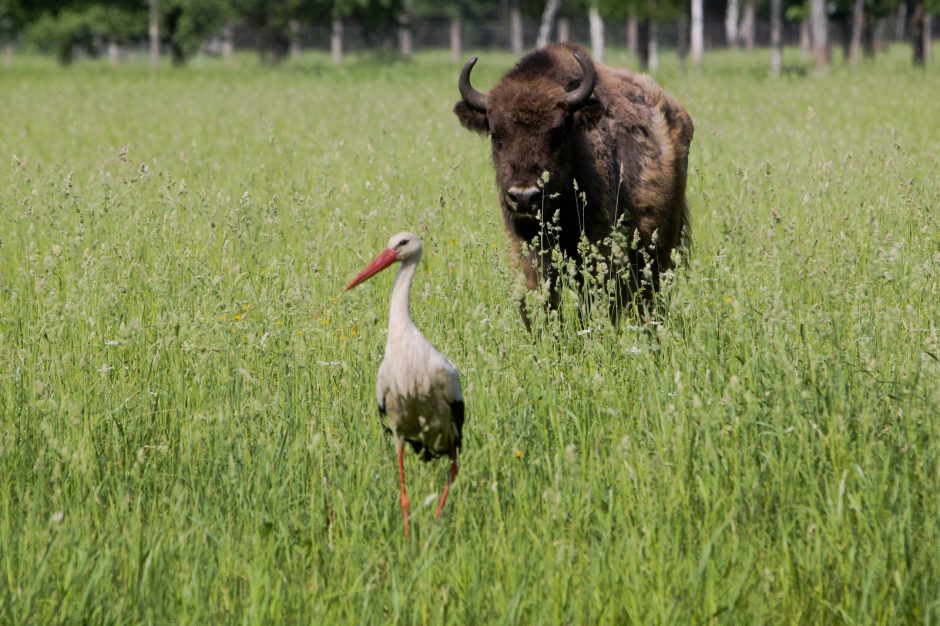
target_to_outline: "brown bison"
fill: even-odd
[[[685,197],[688,153],[694,127],[687,112],[648,77],[594,63],[586,52],[572,45],[554,44],[525,56],[486,94],[471,87],[470,74],[477,58],[470,59],[459,76],[461,99],[453,109],[463,126],[491,138],[493,161],[505,225],[530,290],[547,284],[550,306],[558,306],[558,270],[549,253],[553,247],[579,265],[586,249],[578,243],[585,239],[605,258],[606,277],[617,280],[612,312],[641,292],[646,303],[659,284],[660,272],[673,266],[672,251],[679,246],[689,225]],[[529,322],[523,307],[523,320]]]

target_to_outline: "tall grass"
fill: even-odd
[[[909,70],[900,52],[854,72],[838,68],[825,78],[805,77],[796,56],[782,80],[767,78],[762,57],[715,53],[702,73],[682,72],[671,58],[658,78],[689,110],[696,124],[689,183],[695,250],[668,290],[662,322],[585,328],[571,319],[536,339],[521,326],[485,142],[461,129],[452,114],[457,68],[436,54],[389,66],[364,59],[336,70],[316,56],[276,71],[202,63],[185,71],[107,70],[91,63],[64,72],[34,61],[0,75],[0,594],[2,623],[765,623],[937,623],[940,618],[940,228],[940,73]],[[418,326],[461,369],[468,415],[461,473],[441,523],[434,525],[432,495],[444,485],[446,466],[406,460],[413,506],[411,542],[402,538],[393,450],[377,419],[372,389],[382,350],[390,277],[345,295],[341,288],[394,232],[407,228],[424,236],[426,253],[412,296]],[[483,56],[474,83],[487,89],[512,62],[508,55]]]

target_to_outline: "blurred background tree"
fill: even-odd
[[[159,5],[161,42],[168,47],[174,64],[181,65],[199,51],[204,41],[215,34],[219,33],[225,23],[236,15],[229,3],[222,0],[162,0]]]
[[[707,47],[739,47],[749,51],[759,46],[770,46],[771,73],[781,74],[784,42],[794,43],[796,30],[787,24],[800,23],[799,45],[821,70],[830,64],[832,41],[842,48],[842,58],[855,66],[885,47],[889,39],[911,41],[916,65],[929,62],[933,12],[940,10],[940,0],[230,0],[0,0],[0,40],[10,57],[15,44],[55,55],[65,65],[79,56],[107,56],[115,63],[129,54],[137,54],[149,39],[150,61],[156,65],[163,54],[180,66],[202,50],[231,59],[236,44],[255,49],[265,64],[277,64],[312,44],[324,47],[327,39],[333,62],[342,63],[349,47],[396,51],[403,59],[411,55],[415,46],[449,48],[453,61],[461,61],[468,42],[474,47],[504,47],[519,55],[528,46],[572,39],[590,45],[593,55],[602,61],[608,45],[624,42],[644,70],[656,71],[661,44],[675,50],[683,63],[690,50],[693,67],[701,66]]]
[[[108,2],[74,1],[70,2],[46,2],[40,1],[28,3],[28,9],[25,15],[32,18],[25,30],[26,39],[39,50],[55,54],[61,63],[70,64],[80,51],[95,56],[100,55],[108,44],[116,46],[141,39],[146,35],[146,8],[138,0],[119,0]]]

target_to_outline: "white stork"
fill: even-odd
[[[412,281],[422,254],[422,243],[414,233],[403,232],[391,237],[387,248],[372,263],[347,285],[346,290],[351,289],[398,261],[400,265],[392,290],[385,355],[378,371],[376,394],[380,416],[394,437],[397,452],[400,477],[401,500],[405,537],[409,535],[408,508],[403,461],[403,445],[406,440],[424,462],[448,454],[452,461],[447,481],[434,518],[439,519],[448,495],[451,483],[458,473],[458,451],[461,447],[464,406],[458,372],[452,363],[432,346],[414,325],[410,317],[409,297]]]

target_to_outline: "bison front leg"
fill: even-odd
[[[526,252],[519,252],[520,268],[524,277],[527,293],[539,292],[544,298],[544,305],[551,311],[558,310],[560,302],[559,285],[559,275],[557,270],[550,262],[550,251],[542,251],[531,249]],[[519,301],[520,315],[527,331],[531,332],[533,308],[532,299],[523,294]]]

